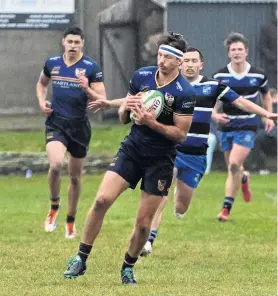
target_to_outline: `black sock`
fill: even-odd
[[[69,223],[73,223],[75,221],[75,217],[67,215],[66,222]]]
[[[58,210],[60,205],[59,204],[60,197],[59,196],[57,197],[50,197],[51,205],[51,210],[53,210],[57,211]]]
[[[91,245],[86,244],[81,242],[79,248],[78,254],[83,262],[86,262],[89,255],[91,251],[93,246]]]
[[[139,258],[135,258],[131,257],[126,251],[125,255],[124,262],[123,260],[122,270],[128,267],[130,268],[134,268],[133,267],[138,259]]]
[[[149,240],[151,244],[152,246],[156,238],[158,231],[159,230],[152,230],[150,234]]]
[[[246,183],[247,179],[248,179],[246,175],[244,174],[243,174],[242,178],[242,182],[241,180],[242,184]]]
[[[229,213],[230,213],[234,200],[234,198],[232,197],[225,197],[223,205],[223,209],[227,209]]]

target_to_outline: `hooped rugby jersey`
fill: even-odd
[[[243,73],[239,74],[234,71],[230,63],[225,67],[221,69],[213,75],[213,78],[217,79],[223,84],[227,85],[237,93],[247,99],[257,104],[259,92],[263,95],[267,93],[269,89],[268,85],[268,81],[264,71],[256,67],[251,66],[248,62],[246,69]],[[259,117],[255,114],[249,113],[239,109],[237,107],[230,104],[223,104],[223,112],[227,114],[230,120],[229,124],[220,126],[221,131],[232,131],[243,130],[256,131],[259,121]]]
[[[185,140],[183,144],[178,146],[177,150],[187,154],[200,155],[205,155],[207,150],[209,133],[210,129],[212,111],[218,99],[226,103],[231,103],[240,96],[228,87],[222,84],[217,80],[210,78],[204,77],[200,75],[198,79],[190,84],[195,88],[196,94],[196,104],[194,110],[192,124]]]
[[[47,77],[51,78],[53,91],[52,108],[57,115],[67,118],[85,118],[86,113],[88,98],[87,94],[80,88],[79,79],[83,74],[88,78],[89,84],[95,82],[103,82],[102,73],[97,63],[87,56],[82,55],[82,58],[73,65],[67,66],[64,61],[63,54],[55,57],[50,57],[45,63],[43,71]]]
[[[173,115],[184,116],[192,116],[196,100],[195,92],[192,86],[185,80],[181,74],[178,74],[172,81],[165,85],[159,86],[157,80],[158,70],[158,66],[152,66],[150,67],[145,67],[140,69],[135,72],[130,82],[129,94],[134,95],[140,92],[151,90],[158,90],[164,95],[165,103],[161,114],[157,119],[157,121],[165,125],[174,125],[173,119]],[[176,143],[145,125],[141,125],[133,124],[131,129],[130,136],[135,142],[144,143],[144,145],[165,148],[175,151]]]

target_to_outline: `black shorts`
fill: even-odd
[[[75,158],[84,158],[87,154],[91,137],[91,127],[88,118],[80,119],[69,119],[57,116],[53,113],[46,119],[46,127],[45,132],[46,144],[52,141],[58,141],[63,143],[67,147],[67,151]]]
[[[171,154],[163,156],[162,155],[156,156],[146,156],[143,151],[138,151],[135,147],[128,145],[124,145],[122,144],[119,150],[113,160],[110,164],[108,170],[115,172],[118,174],[128,182],[131,189],[135,189],[138,182],[142,179],[140,189],[147,193],[160,196],[167,196],[172,182],[174,164],[175,154]]]

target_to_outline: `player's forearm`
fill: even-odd
[[[117,108],[121,107],[121,106],[123,102],[124,98],[119,98],[121,99],[117,99],[109,100],[109,107],[112,108]]]
[[[268,111],[254,103],[248,100],[243,98],[244,97],[240,97],[233,102],[238,108],[242,110],[250,113],[254,113],[263,117],[267,117],[268,113]]]
[[[266,93],[263,97],[263,105],[264,109],[268,111],[269,112],[273,112],[273,108],[271,96],[269,91],[268,93]]]
[[[47,86],[44,86],[42,83],[38,82],[36,88],[36,93],[39,104],[42,105],[46,99],[47,95]]]
[[[124,104],[122,104],[119,110],[118,115],[119,113],[119,118],[121,122],[121,123],[126,124],[130,122],[131,122],[130,117],[130,112],[126,110]]]
[[[106,95],[104,94],[100,94],[93,90],[93,89],[89,87],[85,89],[84,90],[90,100],[95,101],[95,100],[106,99]]]
[[[215,113],[219,113],[220,112],[222,107],[223,107],[223,103],[219,100],[218,100],[215,105],[213,110]]]
[[[148,125],[150,128],[163,135],[169,139],[175,142],[179,143],[183,143],[187,135],[187,132],[175,126],[171,126],[162,124],[155,120],[152,120]]]

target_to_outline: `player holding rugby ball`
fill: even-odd
[[[167,196],[171,184],[177,143],[182,143],[186,137],[191,124],[195,101],[195,92],[193,88],[183,77],[179,72],[179,68],[182,64],[183,54],[186,50],[186,43],[181,34],[169,33],[159,38],[158,47],[157,66],[141,68],[135,72],[131,80],[128,94],[118,111],[121,122],[125,124],[131,121],[130,116],[137,122],[132,125],[130,133],[121,144],[117,153],[103,178],[94,203],[89,212],[85,226],[83,238],[80,244],[78,254],[69,261],[68,268],[64,273],[65,278],[74,278],[84,274],[86,270],[86,261],[90,253],[96,238],[101,228],[105,214],[120,194],[130,187],[134,189],[141,179],[141,199],[129,247],[125,255],[121,271],[122,284],[136,284],[133,273],[133,268],[149,235],[152,219],[160,203],[163,196]],[[160,115],[156,118],[153,110],[147,111],[146,105],[142,103],[142,97],[135,94],[151,90],[160,91],[155,96],[163,104],[162,96],[166,99]]]

